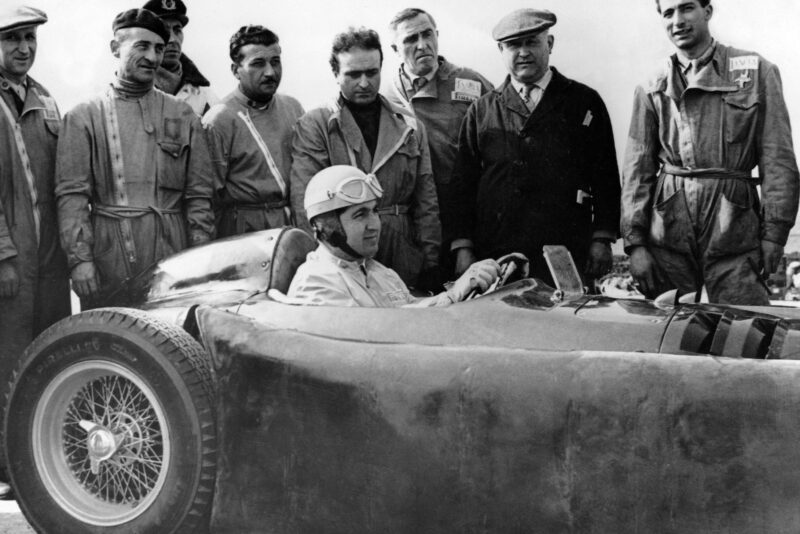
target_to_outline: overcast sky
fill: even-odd
[[[556,37],[551,63],[567,76],[597,89],[607,104],[613,124],[618,155],[624,150],[635,85],[648,78],[672,51],[655,8],[654,0],[554,0],[538,3],[509,0],[424,0],[410,3],[405,0],[297,0],[284,2],[256,0],[187,0],[189,23],[185,30],[184,52],[199,66],[221,98],[235,87],[228,56],[228,39],[243,24],[263,24],[279,35],[283,51],[283,80],[279,91],[297,97],[308,110],[326,102],[338,93],[327,61],[333,36],[351,25],[364,25],[380,32],[385,53],[384,76],[397,66],[387,25],[393,14],[405,7],[420,7],[432,13],[439,28],[440,53],[457,64],[474,68],[498,85],[506,75],[490,30],[504,14],[522,7],[546,8],[557,14],[558,22],[550,32]],[[108,45],[111,35],[110,23],[118,12],[139,5],[119,0],[31,0],[31,4],[46,11],[51,21],[40,28],[38,57],[31,74],[51,90],[63,112],[98,91],[113,77],[114,63]],[[725,44],[758,52],[780,67],[786,100],[795,130],[794,142],[797,152],[800,123],[800,2],[789,0],[713,0],[715,9],[711,24],[712,34]]]

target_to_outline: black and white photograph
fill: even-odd
[[[553,0],[549,2],[424,0],[420,2],[204,0],[0,0],[0,534],[323,533],[800,533],[800,291],[800,174],[797,161],[800,117],[800,4],[787,0]]]

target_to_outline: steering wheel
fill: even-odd
[[[516,280],[526,278],[529,273],[529,260],[523,253],[510,253],[497,259],[497,262],[500,266],[501,270],[498,277],[486,290],[482,292],[477,288],[473,289],[464,300],[470,300],[478,296],[486,295],[498,290],[505,285],[511,280]]]

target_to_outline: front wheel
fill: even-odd
[[[193,532],[207,529],[215,472],[215,424],[213,412],[214,394],[210,371],[203,348],[182,329],[155,319],[138,310],[103,309],[86,312],[61,321],[42,334],[26,352],[13,382],[6,418],[7,451],[10,476],[23,512],[37,530],[47,532]]]

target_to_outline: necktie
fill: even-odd
[[[520,92],[521,97],[526,106],[531,113],[535,107],[535,103],[531,95],[531,93],[535,86],[523,86]]]

